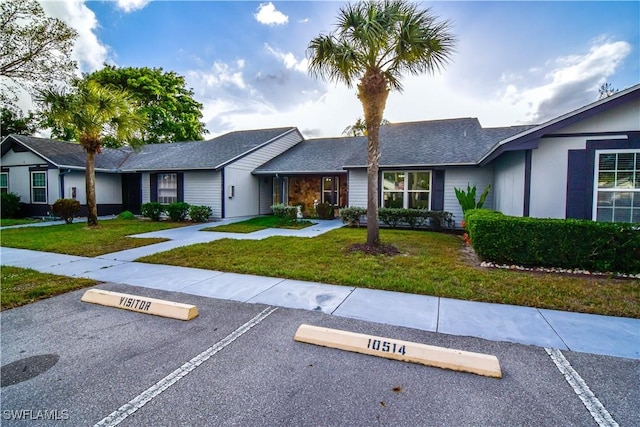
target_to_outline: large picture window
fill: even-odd
[[[158,190],[157,199],[159,203],[164,204],[169,204],[174,203],[178,201],[178,182],[176,173],[159,173],[158,176]]]
[[[595,221],[610,222],[627,222],[640,223],[640,151],[623,150],[615,152],[603,151],[596,153],[596,175],[594,213]]]
[[[430,209],[431,172],[427,171],[405,171],[401,172],[383,172],[382,199],[382,206],[386,208],[401,208],[424,209]]]
[[[46,171],[35,171],[31,173],[31,199],[32,203],[37,204],[47,204],[47,194]]]

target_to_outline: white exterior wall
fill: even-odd
[[[516,152],[507,152],[494,162],[494,188],[491,190],[494,195],[494,209],[507,215],[516,216],[523,216],[524,203],[525,169],[525,151],[518,151]]]
[[[143,172],[141,178],[141,202],[142,204],[147,203],[151,201],[150,192],[150,173],[148,172]]]
[[[223,202],[225,205],[224,215],[229,218],[243,216],[256,215],[260,213],[260,198],[259,177],[254,176],[250,173],[258,167],[263,164],[292,147],[301,141],[300,135],[295,130],[248,155],[243,157],[232,163],[224,168],[224,190],[225,194]],[[235,196],[230,198],[232,186],[235,190]]]
[[[120,174],[104,173],[96,173],[96,184],[95,188],[96,194],[96,202],[98,205],[103,204],[122,204],[122,183]]]
[[[452,212],[457,227],[464,218],[461,208],[455,194],[454,187],[466,190],[468,184],[472,187],[476,184],[477,194],[476,201],[482,193],[487,185],[493,185],[482,208],[494,209],[494,195],[493,180],[494,176],[493,167],[486,167],[482,168],[474,167],[460,167],[460,168],[445,169],[444,202],[444,211]]]
[[[640,130],[640,100],[633,102],[629,102],[567,127],[553,133],[568,133],[611,132],[625,132],[635,130]]]
[[[184,201],[190,205],[209,206],[213,212],[217,210],[218,214],[212,216],[220,218],[220,193],[219,189],[220,185],[220,172],[208,171],[188,171],[183,174],[184,182]]]
[[[348,207],[358,207],[367,208],[367,174],[366,169],[352,169],[348,171]]]
[[[64,198],[72,198],[72,188],[75,187],[76,189],[76,199],[82,204],[86,204],[86,194],[85,175],[84,171],[80,171],[74,170],[64,175]],[[99,195],[97,192],[97,186],[96,188],[96,198],[99,199]],[[96,181],[98,180],[98,176],[96,174]]]

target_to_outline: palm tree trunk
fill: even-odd
[[[95,188],[95,159],[96,151],[87,149],[85,182],[86,186],[87,208],[87,218],[88,226],[94,226],[98,225],[97,208]]]
[[[389,91],[385,77],[377,70],[367,72],[358,85],[358,96],[363,106],[365,122],[367,129],[368,150],[367,165],[367,246],[380,246],[378,217],[379,197],[379,161],[380,157],[379,140],[379,131]]]

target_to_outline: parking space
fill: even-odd
[[[26,425],[18,416],[31,418],[29,425],[117,425],[129,426],[290,425],[408,425],[596,425],[594,419],[543,348],[431,332],[308,311],[214,299],[166,291],[106,283],[99,288],[198,305],[199,317],[187,322],[79,302],[83,290],[1,313],[3,383],[1,391],[2,425]],[[500,360],[503,379],[495,379],[294,342],[293,335],[303,323],[494,355]],[[640,361],[564,351],[564,355],[620,425],[640,425],[638,380]],[[31,370],[35,376],[25,380]]]

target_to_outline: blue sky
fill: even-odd
[[[42,1],[45,13],[62,19],[79,31],[79,37],[74,53],[82,71],[89,72],[101,67],[104,62],[121,66],[161,68],[184,76],[196,99],[204,105],[204,118],[211,137],[233,130],[296,125],[307,137],[336,136],[363,114],[354,89],[313,79],[307,74],[305,54],[309,41],[320,33],[332,30],[338,10],[345,2],[317,1],[252,2],[244,1],[149,1],[143,0],[77,1]],[[437,75],[407,76],[404,80],[404,92],[390,94],[384,117],[393,122],[477,116],[485,127],[543,122],[597,100],[599,87],[605,80],[620,90],[640,82],[640,2],[520,2],[450,1],[419,3],[443,19],[449,20],[459,42],[452,63]]]

